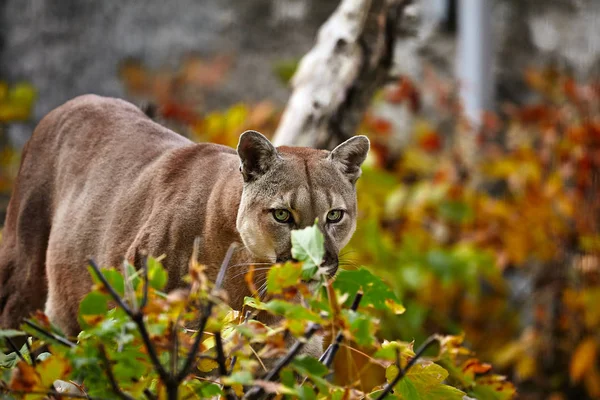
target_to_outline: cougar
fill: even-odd
[[[241,243],[231,261],[224,284],[233,308],[241,308],[244,297],[251,294],[244,280],[244,269],[251,264],[266,265],[291,259],[291,231],[314,224],[316,219],[325,239],[324,267],[331,275],[337,271],[339,251],[348,243],[356,227],[357,204],[355,186],[369,148],[369,140],[363,136],[354,136],[330,152],[302,147],[274,147],[266,137],[256,131],[246,131],[240,136],[237,150],[217,144],[197,144],[151,120],[139,108],[123,100],[85,94],[55,109],[42,119],[24,148],[20,167],[8,209],[0,246],[0,323],[3,328],[16,328],[24,318],[37,309],[44,309],[51,321],[69,335],[76,335],[80,329],[77,320],[79,303],[91,289],[92,281],[86,268],[90,256],[103,266],[121,266],[124,258],[138,267],[143,254],[166,257],[163,262],[168,274],[167,291],[183,286],[195,238],[200,237],[199,261],[206,265],[209,278],[214,280],[230,243]],[[265,279],[267,269],[257,268],[256,280]]]

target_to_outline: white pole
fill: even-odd
[[[495,84],[493,70],[493,64],[494,50],[492,34],[492,0],[460,0],[458,4],[459,21],[458,46],[458,73],[461,97],[466,117],[476,126],[480,124],[483,111],[492,110]]]

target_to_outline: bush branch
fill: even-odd
[[[110,361],[107,355],[104,345],[100,343],[99,350],[102,361],[105,367],[106,373],[111,385],[111,387],[115,395],[124,400],[134,400],[134,398],[121,390],[116,380],[112,370],[112,366]]]
[[[376,400],[383,400],[387,395],[391,393],[393,389],[407,373],[410,369],[419,359],[423,355],[426,350],[434,344],[439,342],[438,336],[432,336],[425,341],[417,351],[413,357],[409,360],[406,366],[402,369],[401,369],[398,361],[398,367],[399,371],[396,377],[392,381],[387,384],[379,395]]]
[[[147,304],[148,298],[148,291],[149,283],[148,272],[148,268],[147,257],[145,257],[142,265],[143,275],[143,296],[139,308],[141,313]]]
[[[229,248],[222,263],[214,286],[203,310],[199,323],[198,333],[185,361],[184,365],[175,378],[176,381],[181,382],[190,373],[202,341],[204,330],[208,320],[212,314],[212,310],[215,304],[214,298],[219,290],[221,289],[227,269],[234,251],[237,246],[237,243],[232,243]]]
[[[216,332],[214,336],[215,344],[215,349],[217,354],[216,359],[218,366],[219,371],[219,375],[222,377],[228,376],[229,372],[226,365],[226,359],[223,348],[222,338],[220,332]],[[223,385],[224,396],[226,400],[233,400],[237,399],[237,397],[229,385]]]
[[[319,360],[326,366],[329,368],[332,364],[335,356],[339,350],[341,344],[344,339],[343,331],[340,331],[336,337],[334,342],[328,346],[327,350],[324,353]],[[359,306],[364,294],[362,290],[359,290],[356,294],[350,309],[353,311],[357,310]]]
[[[281,360],[268,372],[263,380],[271,382],[277,379],[281,370],[293,361],[293,360],[299,353],[314,334],[321,326],[315,323],[311,323],[303,335],[303,340],[298,340]],[[264,393],[264,389],[261,386],[255,385],[248,391],[244,397],[244,400],[256,400]]]
[[[13,341],[8,337],[6,337],[6,342],[8,346],[12,351],[16,353],[19,358],[24,362],[27,363],[26,359],[24,357]]]
[[[94,260],[90,259],[89,263],[95,273],[114,300],[136,324],[139,332],[147,351],[152,363],[160,378],[165,384],[171,379],[171,377],[162,365],[159,359],[144,322],[144,316],[142,311],[142,307],[135,313],[125,304],[123,300],[107,280]],[[144,273],[144,286],[148,286],[148,274]]]
[[[65,346],[70,347],[74,347],[77,345],[67,339],[57,335],[41,327],[29,320],[25,320],[24,323],[36,331],[53,340]]]

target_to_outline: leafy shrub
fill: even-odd
[[[22,327],[32,338],[18,351],[0,355],[3,372],[2,390],[6,396],[29,398],[83,396],[94,398],[208,398],[213,397],[257,399],[273,394],[280,397],[306,399],[341,398],[434,399],[463,399],[464,394],[483,399],[507,399],[513,396],[515,388],[503,378],[490,372],[491,367],[476,360],[462,344],[462,336],[432,336],[415,351],[413,342],[381,340],[380,313],[385,312],[403,313],[404,309],[393,292],[381,279],[363,267],[352,271],[341,271],[335,281],[327,281],[318,266],[324,254],[322,233],[314,226],[292,233],[293,253],[300,262],[276,265],[269,271],[267,279],[268,294],[265,298],[247,297],[243,311],[234,311],[226,305],[227,294],[221,289],[222,273],[215,284],[208,281],[203,266],[191,259],[188,279],[190,289],[162,293],[168,277],[158,259],[149,258],[140,271],[125,263],[122,272],[115,269],[101,269],[91,260],[90,271],[94,279],[92,291],[81,301],[79,316],[83,330],[76,339],[67,338],[40,313]],[[369,359],[365,368],[381,370],[380,380],[367,387],[365,382],[338,384],[333,376],[332,361],[341,356],[340,349],[359,351]],[[331,344],[319,360],[301,352],[305,343],[317,332],[325,335]],[[282,318],[278,324],[267,326],[252,317],[259,310]],[[0,331],[10,346],[20,331]],[[429,358],[423,355],[434,345],[439,348]],[[225,273],[233,245],[223,263],[221,271]],[[311,279],[317,287],[312,292],[306,282]],[[45,344],[49,350],[34,356]],[[252,270],[246,280],[252,283]]]
[[[463,331],[470,345],[483,359],[490,360],[520,384],[518,391],[547,399],[552,394],[569,398],[596,398],[600,396],[598,357],[600,320],[596,305],[600,280],[599,235],[600,207],[598,174],[600,170],[600,87],[597,82],[579,82],[550,69],[526,72],[531,103],[526,105],[502,105],[500,114],[487,114],[480,128],[469,127],[461,118],[452,87],[431,77],[418,86],[405,79],[385,91],[378,104],[412,116],[402,149],[393,151],[399,133],[393,119],[369,114],[360,131],[371,138],[373,153],[358,184],[360,221],[351,245],[353,262],[371,265],[390,284],[408,310],[405,314],[388,319],[384,324],[387,333],[422,340],[432,331],[456,334]],[[465,139],[475,151],[465,151]]]

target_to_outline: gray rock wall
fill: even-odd
[[[337,4],[336,0],[112,0],[0,0],[0,78],[11,81],[22,80],[30,82],[37,88],[39,96],[33,118],[36,122],[51,109],[80,94],[91,93],[120,97],[127,96],[117,75],[118,63],[126,58],[137,58],[150,67],[176,66],[189,52],[208,57],[217,54],[226,53],[234,55],[234,64],[224,85],[207,97],[205,103],[208,108],[222,107],[237,101],[255,101],[267,98],[281,102],[287,100],[288,90],[278,80],[272,70],[275,61],[303,55],[311,46],[317,30]],[[32,124],[10,126],[10,136],[19,146],[30,136]]]
[[[36,122],[51,109],[79,94],[92,93],[121,97],[127,96],[117,75],[118,63],[127,58],[137,58],[150,67],[175,66],[190,52],[206,57],[225,52],[234,56],[234,64],[224,84],[205,96],[205,107],[212,109],[240,101],[255,101],[267,98],[283,104],[289,95],[288,89],[278,81],[272,69],[275,61],[300,57],[312,46],[317,30],[337,5],[338,0],[103,0],[0,0],[0,79],[29,81],[38,89],[39,95],[33,118]],[[498,78],[498,99],[520,101],[524,92],[521,79],[523,68],[551,62],[583,79],[600,75],[600,0],[494,0],[494,30],[496,34],[496,71]],[[447,0],[415,0],[407,34],[398,42],[397,72],[410,75],[417,80],[421,79],[425,63],[433,65],[443,77],[454,77],[456,43],[454,34],[439,29]],[[33,123],[11,125],[9,131],[14,143],[20,145],[30,136]]]

